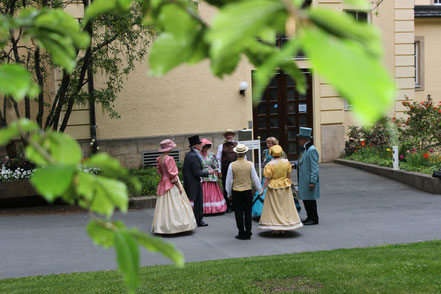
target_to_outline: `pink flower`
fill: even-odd
[[[413,147],[412,151],[416,151],[415,147],[414,149]]]
[[[430,148],[429,151],[429,152],[433,153],[434,151],[434,150]]]
[[[400,155],[400,159],[403,159],[404,157],[404,155]]]

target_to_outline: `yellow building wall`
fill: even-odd
[[[423,73],[423,85],[420,89],[416,88],[415,94],[416,100],[420,102],[426,99],[428,94],[430,94],[432,99],[438,104],[441,99],[441,77],[440,73],[441,65],[441,40],[440,36],[441,22],[441,18],[427,18],[421,19],[417,18],[415,21],[415,38],[421,39],[422,45],[422,65],[421,69]]]
[[[133,138],[151,136],[167,135],[171,136],[188,133],[217,132],[228,128],[233,129],[239,129],[248,128],[248,122],[252,120],[251,93],[251,87],[246,92],[245,98],[239,94],[239,85],[242,80],[251,85],[251,67],[247,62],[243,61],[234,74],[221,80],[212,75],[209,62],[203,62],[194,66],[181,66],[162,77],[152,77],[147,74],[149,69],[147,59],[137,66],[135,70],[130,73],[122,91],[115,103],[115,108],[120,115],[121,119],[110,119],[108,115],[97,109],[98,139]],[[200,10],[203,18],[210,19],[216,11],[202,3]],[[97,85],[101,84],[98,79]]]
[[[251,72],[253,67],[244,59],[233,75],[220,80],[213,76],[208,62],[203,62],[195,66],[182,65],[163,77],[148,77],[148,63],[146,59],[129,75],[126,83],[115,104],[115,108],[121,115],[121,119],[111,119],[97,107],[98,139],[118,139],[163,136],[173,137],[185,134],[219,132],[227,128],[236,129],[248,128],[252,117],[251,88]],[[370,14],[370,22],[380,28],[384,42],[384,64],[396,81],[398,87],[395,109],[390,110],[392,114],[403,109],[399,107],[404,96],[414,97],[413,80],[413,45],[414,35],[413,12],[414,0],[391,0],[382,2],[378,9],[378,15]],[[344,134],[348,126],[356,123],[350,110],[345,110],[344,102],[327,82],[313,75],[314,141],[325,161],[337,157],[344,148]],[[66,130],[77,138],[89,138],[88,120],[82,124],[82,119],[87,119],[82,108],[72,115],[71,125]],[[351,9],[351,7],[339,0],[314,0],[312,4],[339,10]],[[202,2],[200,8],[201,16],[209,21],[217,11]],[[250,85],[245,97],[239,96],[239,84],[243,80]],[[309,68],[308,61],[298,61],[299,68]],[[71,8],[74,13],[78,14],[77,8]],[[101,85],[98,78],[96,84]]]
[[[369,22],[380,29],[382,36],[384,47],[384,64],[386,68],[395,79],[398,86],[396,98],[398,102],[405,92],[413,98],[414,92],[409,85],[413,75],[413,1],[405,0],[396,0],[394,1],[383,1],[374,11],[370,11],[369,18]],[[320,101],[319,106],[315,113],[316,125],[320,133],[320,139],[324,161],[334,158],[344,150],[344,140],[339,138],[344,138],[349,126],[354,125],[359,125],[359,122],[355,119],[350,107],[345,108],[345,104],[331,85],[318,77],[316,77],[317,86],[315,88],[317,97]],[[317,0],[317,4],[324,6],[322,7],[333,8],[339,10],[350,10],[352,7],[339,0]],[[329,146],[332,140],[332,144],[339,144],[339,147]],[[397,109],[395,107],[390,112],[392,116]],[[400,59],[397,64],[397,58]]]

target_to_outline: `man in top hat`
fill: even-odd
[[[316,200],[320,198],[319,165],[319,154],[316,148],[311,142],[312,136],[311,137],[312,129],[305,127],[300,127],[300,131],[297,135],[299,143],[301,147],[301,152],[295,167],[298,169],[298,187],[299,197],[303,202],[308,217],[302,221],[304,225],[316,225],[319,223],[319,219],[317,211],[317,202]]]
[[[230,164],[226,176],[226,189],[228,198],[232,200],[235,213],[236,224],[239,232],[235,239],[245,240],[249,240],[252,234],[251,230],[252,226],[252,208],[253,202],[252,184],[261,194],[262,188],[253,163],[245,159],[245,155],[249,148],[243,144],[239,144],[233,149],[237,156],[237,160]]]
[[[225,141],[223,144],[219,145],[218,150],[216,157],[218,161],[220,176],[222,176],[223,188],[223,192],[225,200],[227,204],[227,213],[233,212],[233,207],[232,203],[228,198],[226,190],[226,175],[230,164],[237,159],[237,154],[233,150],[238,144],[234,139],[236,134],[232,129],[227,129],[224,133]]]
[[[201,156],[199,153],[201,149],[201,142],[198,135],[196,135],[188,138],[191,151],[186,154],[184,160],[183,172],[184,182],[184,188],[186,193],[188,197],[194,204],[193,209],[196,221],[198,227],[209,226],[202,220],[203,216],[203,193],[202,188],[201,181],[200,177],[206,177],[209,175],[214,174],[214,170],[207,171],[203,171],[201,160]]]

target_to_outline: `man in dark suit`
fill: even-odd
[[[203,193],[202,188],[201,181],[200,177],[206,177],[209,175],[214,174],[214,170],[210,170],[209,172],[202,170],[201,156],[199,153],[201,149],[201,142],[198,135],[188,138],[191,151],[185,155],[183,170],[184,184],[184,188],[186,193],[188,197],[194,204],[193,209],[197,224],[198,227],[208,226],[209,225],[202,221],[203,215]]]

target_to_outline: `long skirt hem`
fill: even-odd
[[[222,191],[221,191],[217,182],[202,182],[203,196],[203,214],[211,214],[222,213],[227,210],[227,205],[224,197]]]
[[[268,188],[266,194],[261,216],[259,222],[258,228],[264,230],[294,230],[303,227],[303,225],[298,214],[292,194],[291,186],[277,189]]]
[[[303,225],[301,222],[295,225],[287,226],[272,225],[266,224],[259,224],[258,228],[262,230],[294,230],[303,227]]]
[[[180,195],[176,185],[164,194],[158,197],[157,199],[154,216],[152,227],[152,232],[159,234],[174,234],[192,230],[196,228],[196,222],[192,208],[187,196],[184,191]]]

